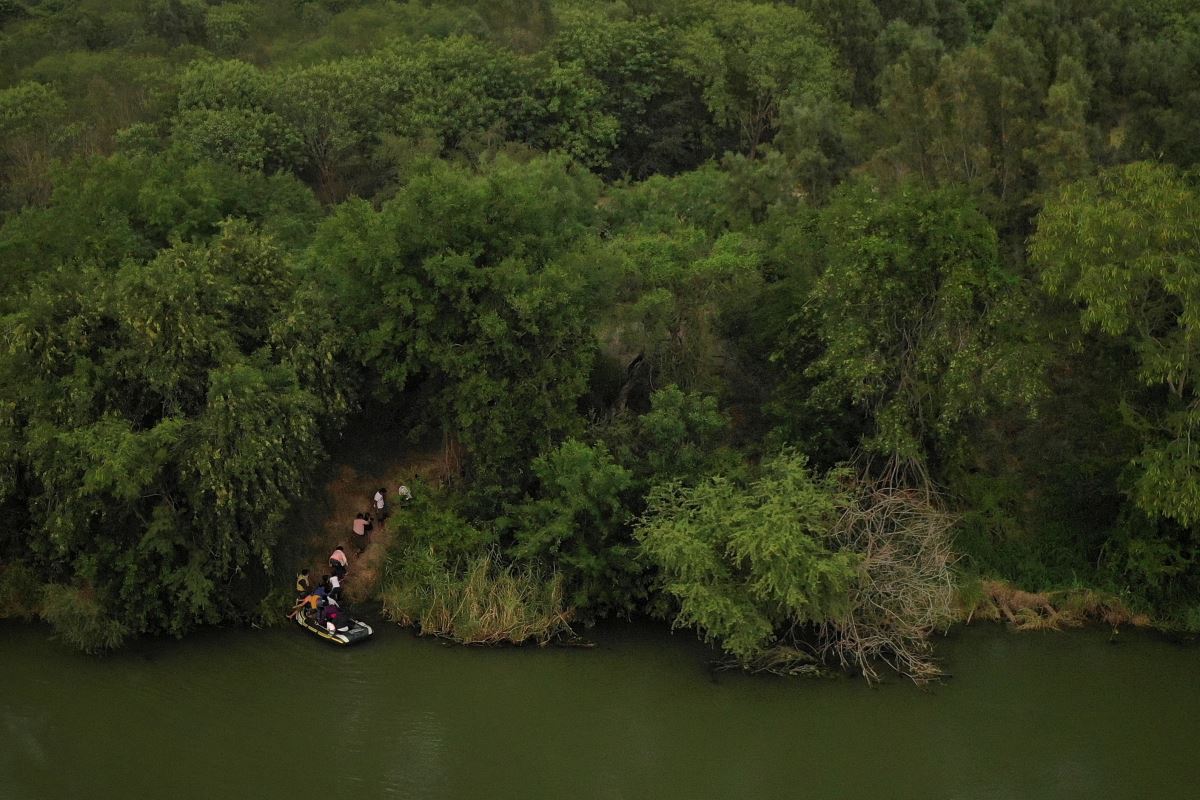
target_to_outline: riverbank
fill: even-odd
[[[348,521],[369,502],[370,487],[395,485],[404,480],[419,486],[417,503],[393,516],[391,523],[375,533],[366,552],[360,555],[349,545],[350,568],[346,597],[351,603],[373,602],[382,606],[389,620],[426,634],[466,644],[548,643],[560,638],[575,639],[571,624],[576,611],[566,604],[559,576],[505,560],[496,550],[494,535],[477,529],[455,513],[457,492],[440,488],[454,481],[453,454],[446,444],[428,441],[419,447],[398,444],[396,415],[382,419],[391,420],[394,430],[378,423],[348,435],[345,450],[358,458],[344,463],[334,462],[320,502],[323,514],[314,524],[308,554],[315,576],[327,571],[324,560],[336,543],[346,544]],[[1087,587],[1034,592],[1001,580],[975,578],[959,573],[949,608],[934,630],[978,621],[1001,622],[1016,631],[1048,631],[1096,625],[1115,633],[1124,627],[1170,627],[1131,609],[1118,596]],[[754,671],[811,672],[837,667],[829,658],[823,666],[804,655],[803,644],[774,657],[774,651],[746,666]],[[389,561],[392,569],[385,586],[381,576]],[[787,653],[801,655],[801,663]],[[931,666],[939,659],[934,651]]]

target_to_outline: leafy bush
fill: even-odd
[[[512,553],[518,559],[550,563],[564,576],[571,604],[594,613],[629,612],[645,594],[643,570],[636,560],[636,548],[628,528],[628,492],[633,482],[629,471],[615,463],[603,445],[592,446],[570,438],[560,446],[534,460],[533,469],[539,483],[532,497],[507,509],[507,518],[514,529]]]
[[[111,615],[91,590],[56,584],[46,585],[43,595],[41,616],[54,627],[56,635],[68,644],[88,653],[98,653],[118,647],[130,632],[127,626]]]
[[[647,510],[635,530],[647,559],[659,569],[661,588],[678,601],[675,626],[696,626],[704,635],[742,662],[749,662],[771,648],[798,626],[822,622],[846,609],[859,562],[857,554],[832,550],[824,541],[837,519],[839,492],[835,479],[814,477],[802,455],[786,454],[764,463],[761,477],[744,487],[716,475],[690,488],[675,482],[657,486],[650,494]]]
[[[718,475],[689,488],[676,482],[655,487],[636,533],[648,558],[660,569],[661,588],[679,603],[674,625],[695,626],[744,666],[786,672],[810,664],[814,655],[859,669],[868,680],[878,679],[877,660],[920,683],[941,674],[930,658],[929,633],[954,619],[956,582],[948,532],[953,520],[928,492],[857,479],[844,469],[817,478],[799,453],[786,452],[763,463],[760,477],[743,486]]]
[[[5,618],[20,617],[28,619],[36,616],[41,605],[43,587],[36,571],[27,565],[19,564],[0,565],[0,619]]]

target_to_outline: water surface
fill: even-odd
[[[598,648],[478,650],[446,646],[382,624],[374,640],[356,648],[336,649],[295,629],[205,632],[181,641],[149,641],[102,660],[81,656],[50,640],[41,626],[0,625],[4,689],[0,696],[0,798],[378,798],[959,798],[963,800],[1200,797],[1200,651],[1127,631],[1115,646],[1100,632],[1013,635],[993,626],[966,629],[938,646],[953,679],[926,691],[900,682],[869,688],[859,681],[760,678],[708,670],[711,654],[690,635],[644,624],[606,626],[593,632]]]

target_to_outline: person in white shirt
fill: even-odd
[[[374,494],[374,506],[376,511],[376,515],[381,522],[385,520],[387,516],[386,489],[382,487]]]

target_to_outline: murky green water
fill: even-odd
[[[1200,651],[1128,632],[1113,646],[1101,632],[1015,636],[994,628],[973,628],[940,645],[953,679],[927,692],[901,683],[871,688],[853,680],[784,680],[708,672],[706,651],[687,634],[668,635],[661,627],[642,625],[603,627],[595,650],[468,650],[440,645],[387,625],[365,646],[337,650],[296,630],[212,632],[177,642],[149,642],[110,658],[89,660],[47,640],[41,627],[0,625],[4,686],[0,698],[0,797],[7,798],[690,798],[1200,798]]]

